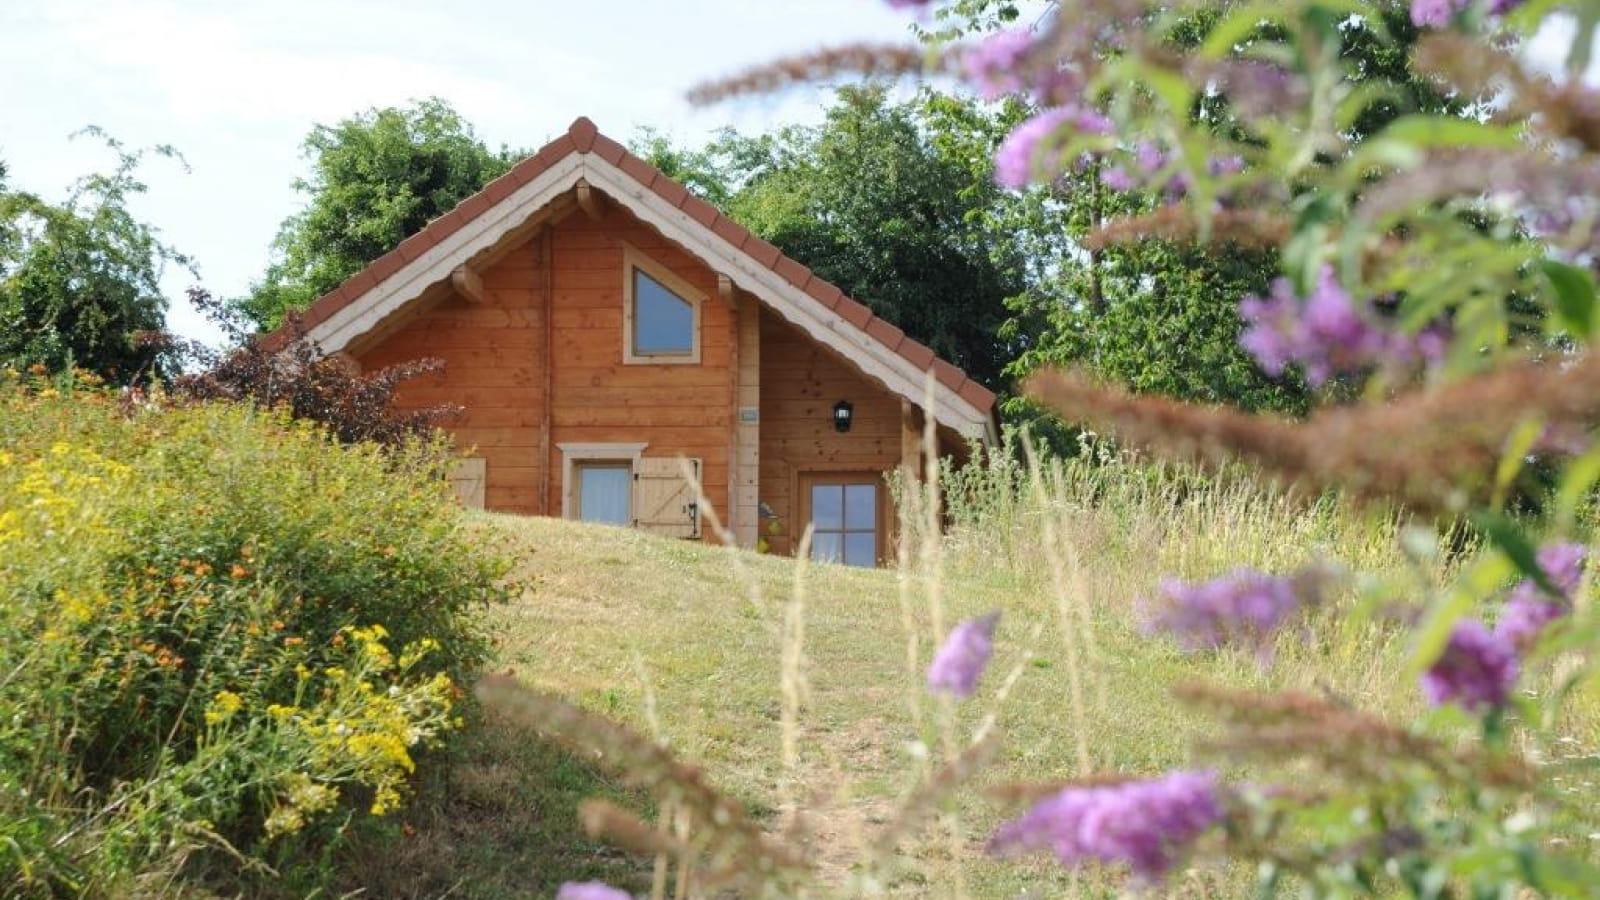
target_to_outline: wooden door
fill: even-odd
[[[878,566],[885,558],[889,548],[887,521],[887,487],[881,474],[874,472],[814,472],[801,474],[799,480],[801,522],[812,526],[811,557],[813,561],[870,567]]]

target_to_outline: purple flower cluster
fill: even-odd
[[[633,900],[632,896],[626,892],[597,881],[589,882],[566,882],[558,890],[555,900]]]
[[[1412,0],[1410,14],[1413,24],[1419,27],[1432,27],[1441,28],[1449,26],[1457,14],[1472,5],[1472,0]],[[1489,0],[1488,12],[1493,15],[1504,15],[1522,4],[1523,0]]]
[[[1308,382],[1317,387],[1335,374],[1355,372],[1384,363],[1407,364],[1417,359],[1436,360],[1445,352],[1445,338],[1438,329],[1429,329],[1414,337],[1382,329],[1357,310],[1348,292],[1339,284],[1331,266],[1324,266],[1310,295],[1302,303],[1286,279],[1275,280],[1270,298],[1245,297],[1239,309],[1248,326],[1240,336],[1241,346],[1253,356],[1264,371],[1276,378],[1293,362],[1303,366]]]
[[[1035,48],[1035,37],[1027,28],[999,31],[966,50],[961,57],[961,65],[967,80],[985,100],[997,100],[1004,96],[1029,93],[1038,100],[1047,103],[1058,102],[1081,93],[1082,80],[1074,71],[1060,66],[1052,59],[1039,60],[1030,58]]]
[[[1519,674],[1519,662],[1514,648],[1509,642],[1493,634],[1479,621],[1468,619],[1457,623],[1442,654],[1421,677],[1422,690],[1433,705],[1455,703],[1470,712],[1504,704]]]
[[[996,181],[1004,186],[1019,188],[1034,180],[1047,180],[1062,172],[1061,149],[1073,134],[1108,134],[1112,129],[1112,124],[1106,117],[1094,110],[1068,106],[1051,109],[1040,113],[1021,124],[1003,141],[996,153]]]
[[[1001,826],[990,843],[991,852],[1003,854],[1049,851],[1065,866],[1078,866],[1090,861],[1126,863],[1142,880],[1155,881],[1167,874],[1183,857],[1198,837],[1225,817],[1214,772],[1177,772],[1156,779],[1105,786],[1070,787],[1041,801],[1015,821]]]
[[[1471,4],[1471,0],[1413,0],[1410,9],[1411,22],[1418,27],[1431,27],[1442,28],[1449,25],[1457,13]]]
[[[1514,588],[1495,626],[1494,635],[1507,642],[1520,654],[1531,648],[1546,625],[1568,613],[1571,607],[1571,599],[1579,584],[1587,551],[1583,545],[1564,542],[1545,546],[1539,550],[1536,560],[1539,567],[1560,594],[1554,597],[1542,589],[1531,579],[1524,580]]]
[[[1190,185],[1188,174],[1179,170],[1157,185],[1154,179],[1169,166],[1175,157],[1151,142],[1141,142],[1133,147],[1132,158],[1134,173],[1120,165],[1109,166],[1101,172],[1101,182],[1116,190],[1127,191],[1143,186],[1159,187],[1174,198],[1186,193]],[[1242,158],[1230,155],[1208,161],[1207,172],[1213,176],[1240,172],[1244,166]]]
[[[1505,703],[1519,674],[1521,655],[1529,651],[1546,625],[1570,612],[1571,598],[1580,583],[1587,550],[1583,545],[1565,542],[1543,546],[1536,555],[1536,563],[1559,594],[1554,597],[1530,578],[1515,586],[1492,632],[1476,619],[1458,622],[1442,655],[1422,676],[1422,688],[1432,704],[1456,703],[1471,712]]]
[[[1164,601],[1147,614],[1147,630],[1168,632],[1176,637],[1182,647],[1192,650],[1218,647],[1231,641],[1244,641],[1263,651],[1271,635],[1293,615],[1315,598],[1302,597],[1295,578],[1267,574],[1241,567],[1222,577],[1207,581],[1188,583],[1165,578],[1158,587]]]
[[[936,654],[926,674],[930,690],[947,692],[958,697],[969,697],[975,690],[977,683],[993,652],[993,634],[999,618],[999,611],[984,616],[963,621],[952,630]]]

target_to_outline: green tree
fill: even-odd
[[[155,228],[135,217],[128,208],[129,199],[148,190],[135,174],[146,152],[177,159],[170,146],[133,151],[92,127],[83,133],[102,139],[117,156],[117,164],[110,172],[90,174],[75,182],[64,202],[56,204],[30,193],[8,190],[0,166],[0,363],[16,367],[42,365],[54,371],[76,366],[121,383],[160,373],[158,342],[140,340],[162,330],[167,303],[159,284],[166,263],[189,266],[189,260],[161,240]]]
[[[1000,327],[1007,320],[1006,298],[1022,289],[1022,262],[1011,241],[984,226],[988,209],[1002,195],[989,171],[987,146],[975,149],[966,116],[970,106],[928,92],[909,102],[891,103],[881,86],[843,88],[821,126],[791,127],[755,139],[726,133],[702,154],[685,157],[721,178],[730,195],[725,208],[736,219],[980,381],[998,387],[1004,367],[1015,351],[1000,339]]]
[[[308,196],[306,208],[283,222],[274,243],[272,260],[261,280],[236,305],[263,329],[277,328],[288,311],[302,309],[504,172],[523,154],[506,149],[491,151],[447,102],[431,97],[404,107],[374,108],[331,125],[317,125],[306,138],[302,149],[311,162],[311,175],[293,182],[295,189]]]

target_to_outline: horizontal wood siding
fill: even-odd
[[[512,251],[482,274],[486,297],[481,305],[454,294],[412,319],[359,358],[364,371],[424,357],[436,357],[445,361],[445,370],[403,383],[397,396],[400,406],[414,408],[453,403],[464,407],[463,415],[446,423],[461,445],[486,461],[485,508],[531,515],[540,509],[539,435],[544,404],[542,384],[544,311],[539,299],[537,244],[531,242]]]
[[[764,311],[761,316],[759,485],[761,499],[773,512],[780,527],[775,531],[766,520],[761,529],[774,553],[790,554],[806,524],[798,520],[797,483],[801,473],[820,471],[886,472],[899,464],[901,456],[901,406],[898,398],[772,314]],[[849,433],[837,433],[832,422],[832,408],[839,399],[853,403],[853,424]]]
[[[732,363],[735,324],[728,308],[717,299],[716,273],[614,204],[606,204],[605,217],[597,222],[585,215],[568,216],[553,230],[553,443],[647,442],[644,458],[690,457],[702,460],[701,478],[708,498],[719,511],[728,508],[729,438],[733,423],[728,401],[733,382]],[[706,295],[700,306],[700,364],[625,364],[623,322],[624,242]],[[552,474],[560,479],[560,450],[552,448]],[[561,484],[552,480],[551,497],[561,497]]]

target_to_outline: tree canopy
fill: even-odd
[[[0,363],[15,367],[41,365],[53,371],[76,366],[120,383],[158,373],[159,345],[139,338],[162,330],[167,303],[159,284],[165,264],[189,265],[186,258],[162,241],[157,230],[128,210],[129,199],[147,190],[135,173],[146,152],[176,158],[172,147],[130,150],[95,128],[84,133],[100,138],[117,154],[117,165],[108,172],[89,174],[75,182],[63,203],[53,203],[35,194],[7,189],[0,165]]]
[[[308,197],[305,209],[283,221],[273,245],[273,258],[260,281],[234,303],[262,328],[275,328],[289,311],[301,309],[510,168],[521,153],[503,148],[493,152],[476,136],[471,126],[445,101],[433,97],[401,107],[373,108],[331,125],[316,125],[303,142],[304,155],[310,160],[311,174],[294,182],[294,188]]]
[[[687,172],[725,198],[725,212],[980,381],[996,387],[1012,351],[998,336],[1007,317],[1006,298],[1022,289],[1022,262],[1010,241],[985,227],[985,215],[1002,193],[990,176],[986,138],[970,129],[971,106],[929,92],[907,102],[892,102],[882,86],[843,87],[821,126],[788,128],[751,138],[727,132],[702,150],[675,150],[652,133],[634,146],[669,174]]]

